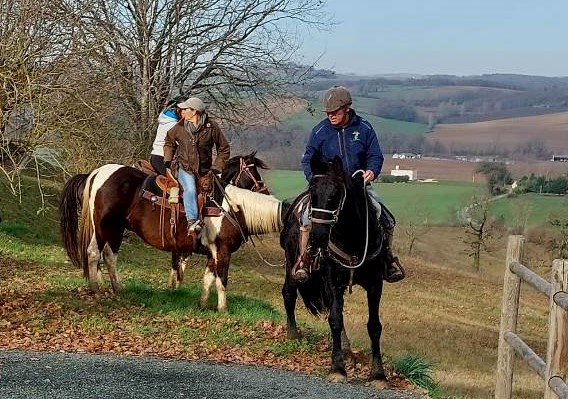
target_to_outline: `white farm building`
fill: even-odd
[[[418,179],[418,175],[417,170],[414,170],[400,169],[398,164],[397,166],[396,164],[395,169],[391,170],[391,175],[394,176],[408,176],[410,181]]]

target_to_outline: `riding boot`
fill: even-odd
[[[404,269],[401,264],[398,258],[393,255],[392,250],[392,244],[394,232],[394,228],[388,228],[385,230],[386,236],[386,246],[385,251],[386,255],[385,268],[384,280],[390,283],[397,282],[405,278],[406,274]]]
[[[309,267],[310,269],[309,254],[307,253],[307,249],[309,238],[310,230],[310,226],[300,226],[299,241],[299,257],[294,268],[293,277],[296,281],[301,282],[305,282],[309,277]]]

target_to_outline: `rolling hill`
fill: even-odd
[[[516,118],[503,119],[471,123],[437,125],[432,133],[427,136],[429,141],[437,141],[446,147],[458,152],[463,150],[492,153],[497,149],[520,153],[523,147],[544,146],[556,154],[568,154],[568,112]]]

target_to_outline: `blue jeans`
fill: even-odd
[[[183,189],[183,199],[186,216],[188,220],[192,219],[194,220],[198,219],[197,195],[196,190],[196,179],[195,175],[184,170],[181,167],[178,171],[178,179]]]

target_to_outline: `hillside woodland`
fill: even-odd
[[[474,157],[479,156],[518,160],[549,160],[553,154],[568,153],[568,78],[556,78],[533,76],[500,74],[464,77],[443,75],[411,77],[369,78],[337,75],[331,71],[318,71],[309,83],[302,86],[301,96],[304,100],[304,109],[290,108],[291,117],[287,123],[244,129],[236,129],[233,136],[237,145],[250,146],[254,143],[258,149],[269,153],[275,167],[297,169],[306,139],[312,126],[308,124],[301,129],[289,121],[305,117],[306,110],[311,113],[313,125],[325,115],[319,111],[322,92],[333,85],[340,84],[349,87],[354,97],[354,106],[357,112],[372,122],[379,137],[384,153],[409,152],[430,156],[453,157],[457,155]],[[422,133],[416,133],[416,124],[422,124]],[[399,121],[398,126],[384,121]]]

